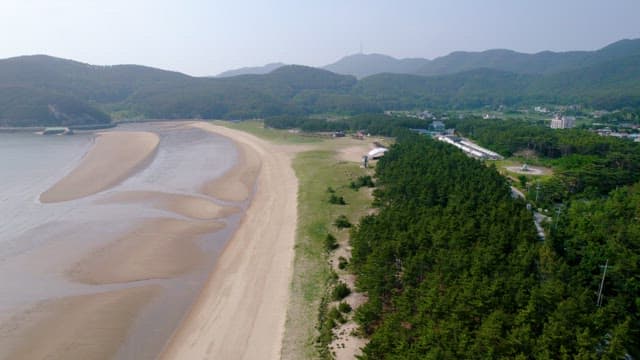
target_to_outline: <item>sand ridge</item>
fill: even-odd
[[[297,194],[298,182],[291,166],[292,152],[290,147],[280,147],[243,132],[199,122],[193,126],[225,136],[256,153],[262,163],[259,169],[256,192],[239,228],[223,252],[197,302],[166,348],[162,358],[169,359],[278,359],[280,355],[290,284],[297,214]]]
[[[203,193],[222,200],[236,202],[244,201],[248,199],[254,187],[256,179],[262,165],[261,156],[250,146],[242,142],[236,142],[236,146],[239,153],[238,159],[234,167],[225,174],[225,176],[217,178],[205,183],[202,188]],[[207,130],[206,124],[202,123],[193,123],[191,126],[202,129]]]
[[[159,278],[169,278],[189,272],[203,263],[205,255],[195,240],[198,236],[216,231],[224,227],[224,223],[213,221],[197,222],[168,218],[158,218],[144,221],[128,233],[89,254],[73,266],[68,272],[69,277],[75,281],[90,284],[104,284],[121,283]]]
[[[153,191],[124,191],[118,192],[96,201],[99,204],[111,204],[115,203],[126,204],[141,203],[145,202],[150,203],[156,208],[170,211],[183,216],[198,220],[207,220],[223,218],[241,211],[241,209],[237,207],[219,205],[210,200],[195,196],[189,195],[168,193]]]
[[[149,163],[154,156],[160,140],[158,135],[150,132],[134,131],[115,131],[111,132],[98,133],[94,145],[84,157],[78,166],[50,188],[40,195],[40,202],[49,203],[73,200],[97,193],[115,186]]]

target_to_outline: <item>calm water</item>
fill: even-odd
[[[93,134],[79,134],[72,136],[43,136],[32,134],[0,134],[0,254],[0,323],[19,308],[44,300],[73,295],[91,293],[141,284],[88,285],[71,282],[63,275],[67,268],[88,252],[131,228],[144,219],[161,216],[181,217],[143,204],[128,204],[96,205],[96,201],[118,191],[150,190],[197,195],[197,190],[204,182],[220,175],[232,167],[236,160],[237,152],[230,140],[196,129],[179,129],[163,124],[121,125],[117,130],[150,130],[160,135],[159,150],[149,166],[114,188],[85,198],[62,203],[42,204],[37,200],[40,194],[74,168],[93,144]],[[142,312],[119,356],[123,358],[147,358],[155,355],[194,299],[215,261],[217,255],[239,223],[240,213],[225,219],[228,225],[224,230],[199,239],[203,250],[211,254],[211,262],[208,267],[179,278],[145,281],[160,284],[168,290]],[[2,343],[0,338],[0,359]]]

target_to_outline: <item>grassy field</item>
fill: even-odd
[[[262,123],[254,120],[240,123],[214,122],[217,124],[248,132],[269,141],[286,144],[311,144],[313,149],[296,154],[292,164],[299,181],[298,198],[298,223],[295,244],[295,253],[290,302],[288,309],[282,352],[282,359],[320,359],[321,355],[317,345],[319,317],[321,303],[335,279],[329,263],[329,254],[325,249],[324,242],[328,233],[333,234],[343,245],[348,237],[349,229],[339,230],[332,224],[336,217],[345,214],[354,225],[369,210],[371,202],[370,191],[365,188],[355,191],[349,187],[350,182],[364,175],[372,174],[374,170],[361,168],[358,163],[339,160],[336,156],[338,150],[345,147],[364,144],[360,141],[349,139],[333,140],[304,136],[285,131],[263,128]],[[331,186],[336,196],[343,196],[347,205],[330,204],[328,200],[331,194],[327,190]]]
[[[316,344],[319,307],[322,299],[331,283],[332,275],[328,262],[328,255],[324,247],[324,241],[328,233],[332,233],[340,241],[348,236],[348,230],[337,230],[332,224],[337,216],[346,215],[352,223],[357,223],[359,216],[370,205],[370,197],[365,189],[356,192],[348,187],[349,182],[366,173],[357,164],[335,160],[333,151],[327,149],[301,153],[295,159],[293,165],[300,183],[298,206],[299,215],[293,280],[290,306],[288,312],[283,353],[283,359],[311,359],[319,357]],[[334,205],[327,202],[330,194],[327,190],[328,186],[334,189],[337,196],[343,196],[348,205]]]

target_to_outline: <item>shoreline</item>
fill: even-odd
[[[291,166],[292,151],[270,143],[244,132],[206,123],[195,123],[191,126],[227,137],[240,146],[255,153],[261,161],[257,176],[253,198],[237,230],[225,247],[195,303],[167,343],[160,359],[206,358],[213,356],[228,359],[275,359],[280,357],[289,295],[289,288],[292,272],[297,214],[297,199],[298,181]],[[246,171],[232,171],[230,177],[248,187]]]
[[[160,145],[160,133],[153,129],[146,131],[116,131],[99,134],[79,162],[51,188],[55,196],[49,194],[39,203],[45,207],[69,206],[96,207],[102,211],[104,205],[129,206],[140,209],[140,215],[153,208],[162,211],[152,216],[135,215],[129,220],[132,224],[122,227],[85,229],[82,235],[63,232],[51,238],[54,242],[21,257],[19,261],[28,264],[29,258],[37,261],[38,257],[56,259],[56,251],[62,251],[75,242],[83,248],[61,261],[44,262],[42,268],[51,268],[60,281],[75,284],[69,293],[61,292],[23,306],[6,309],[0,316],[0,358],[49,355],[71,359],[98,358],[127,358],[131,355],[158,356],[175,330],[196,301],[217,260],[219,252],[231,237],[232,232],[227,230],[229,224],[236,228],[245,206],[241,204],[225,204],[200,193],[195,182],[190,193],[180,189],[160,191],[117,188],[119,184],[135,176],[154,162]],[[73,199],[89,199],[78,205],[55,204]],[[238,189],[224,185],[222,191],[234,196]],[[214,179],[229,178],[229,170]],[[244,164],[240,161],[233,168],[244,169]],[[210,183],[212,175],[199,180]],[[139,340],[150,346],[139,347]],[[203,242],[204,237],[217,240]]]
[[[213,354],[222,358],[279,358],[282,346],[292,267],[297,215],[297,179],[291,166],[292,154],[298,149],[275,145],[243,132],[200,122],[185,125],[229,138],[239,151],[238,161],[230,170],[188,193],[176,193],[147,190],[134,191],[116,188],[87,203],[97,206],[120,204],[164,211],[168,216],[135,218],[129,230],[88,232],[73,239],[98,237],[99,241],[56,265],[60,276],[74,283],[92,287],[78,295],[73,293],[54,296],[16,310],[6,322],[0,322],[0,333],[5,336],[0,354],[59,354],[70,359],[81,359],[87,356],[124,358],[137,351],[132,341],[154,342],[144,353],[164,358],[202,358]],[[152,131],[119,131],[101,134],[73,170],[57,181],[68,187],[56,195],[55,200],[88,199],[125,181],[153,162],[159,147],[159,135]],[[226,235],[214,258],[208,258],[196,243],[202,235],[222,232],[229,216],[235,217],[236,224]],[[164,317],[158,309],[176,296],[186,300],[177,312],[167,316],[166,330],[146,340],[156,322],[149,314]],[[132,159],[118,168],[112,163],[107,168],[119,178],[116,184],[108,184],[99,172],[105,168],[104,164],[88,164],[105,158],[122,159],[123,155]],[[180,283],[180,279],[191,279],[178,287],[194,289],[188,297],[174,293],[161,282]],[[55,256],[55,251],[64,250],[65,244],[59,243],[32,256]],[[200,279],[197,286],[193,281],[195,273]],[[60,206],[41,201],[42,206]]]
[[[40,203],[54,203],[78,199],[104,191],[117,185],[141,170],[152,161],[157,151],[160,140],[157,134],[149,132],[134,132],[117,131],[111,132],[98,133],[93,146],[82,159],[79,165],[48,189],[39,195]]]

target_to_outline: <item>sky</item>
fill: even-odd
[[[381,53],[399,58],[412,57],[436,58],[457,50],[472,51],[501,48],[530,53],[541,51],[595,50],[623,38],[640,38],[640,0],[368,0],[325,0],[321,1],[277,0],[265,1],[225,0],[0,0],[0,58],[34,54],[45,54],[99,65],[138,64],[178,71],[197,76],[214,75],[226,70],[246,66],[258,66],[273,62],[321,66],[334,62],[346,55],[359,53],[361,43],[364,53]]]

